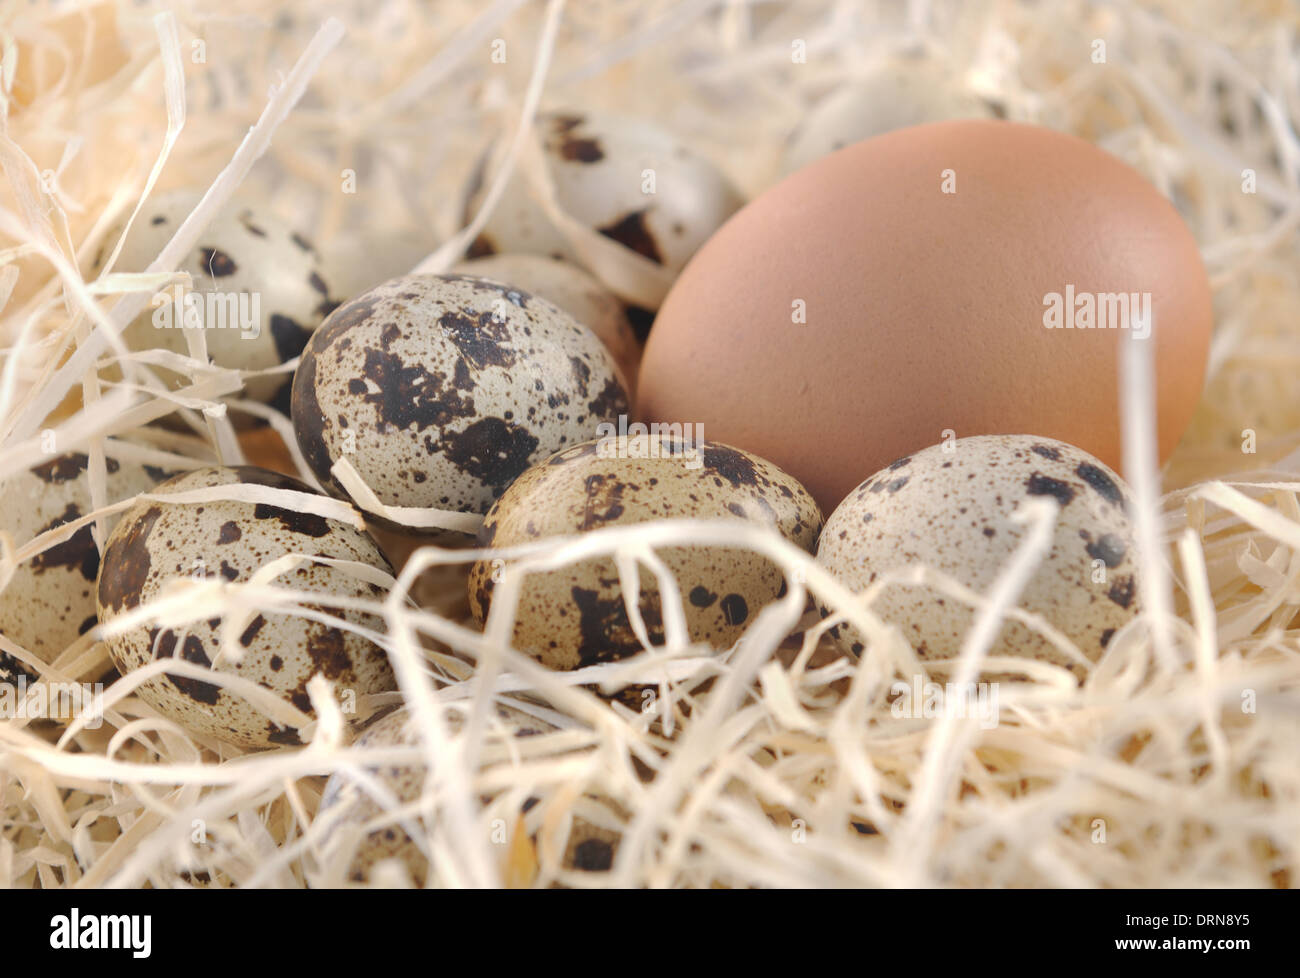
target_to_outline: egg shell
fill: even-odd
[[[380,816],[384,809],[358,781],[341,772],[329,777],[316,818],[327,824],[321,847],[328,857],[349,856],[347,876],[352,883],[369,883],[375,866],[383,860],[399,860],[415,884],[422,886],[429,876],[429,860],[401,823],[370,830],[357,843],[343,829],[363,825]],[[588,871],[608,870],[620,835],[575,816],[564,855],[564,867]],[[521,710],[498,702],[494,718],[484,730],[485,758],[489,764],[510,763],[509,738],[521,738],[554,731],[554,726]],[[417,746],[421,743],[408,707],[403,707],[378,720],[359,737],[355,746],[368,749]],[[416,801],[423,791],[427,772],[423,765],[403,766],[368,767],[367,772],[404,804]],[[468,717],[468,702],[447,703],[449,725],[454,732],[462,729]],[[350,853],[339,853],[343,846],[355,846]]]
[[[1151,295],[1153,355],[1160,459],[1168,458],[1187,425],[1200,395],[1212,325],[1211,294],[1196,242],[1171,205],[1124,162],[1072,136],[1033,126],[963,119],[899,130],[835,152],[776,185],[725,224],[679,277],[655,321],[638,377],[638,416],[644,422],[696,421],[713,437],[769,458],[804,483],[828,512],[863,479],[896,458],[930,445],[952,429],[958,437],[1031,431],[1078,445],[1112,467],[1119,465],[1118,359],[1131,329],[1046,328],[1051,295],[1145,293]]]
[[[782,173],[788,174],[848,145],[895,130],[928,123],[961,118],[987,118],[993,114],[988,104],[967,90],[945,68],[928,61],[908,60],[891,60],[858,79],[831,92],[815,105],[792,136],[783,158]]]
[[[392,567],[368,534],[340,522],[271,505],[224,500],[202,503],[161,503],[143,499],[130,509],[109,537],[98,579],[97,594],[99,621],[107,623],[157,596],[169,581],[203,575],[234,583],[247,581],[262,565],[290,553],[360,562],[392,575]],[[238,661],[224,659],[214,668],[257,682],[307,713],[312,713],[306,683],[318,672],[334,683],[337,691],[350,690],[359,696],[392,690],[396,683],[383,650],[353,632],[293,614],[257,614],[236,639],[242,654]],[[163,676],[146,681],[137,694],[166,717],[197,733],[251,749],[301,743],[296,728],[279,726],[238,695],[196,678]],[[175,655],[209,668],[218,657],[223,616],[176,629],[146,624],[106,640],[110,656],[123,675],[156,659]],[[329,597],[382,600],[385,591],[339,568],[311,562],[279,576],[271,584]],[[245,466],[204,468],[172,479],[156,488],[159,494],[243,483],[311,493],[311,489],[298,480],[262,469]],[[377,616],[336,608],[327,600],[311,608],[361,627],[378,630],[384,624]]]
[[[612,357],[593,333],[557,307],[523,290],[470,276],[445,275],[396,278],[342,305],[316,332],[304,353],[293,386],[293,424],[298,443],[318,479],[341,497],[346,495],[330,474],[331,465],[344,453],[383,504],[482,513],[531,464],[570,444],[591,438],[600,424],[627,412],[629,403]]]
[[[248,303],[246,311],[260,314],[246,330],[240,317],[228,315],[221,326],[204,329],[209,358],[218,366],[243,370],[259,370],[278,366],[298,356],[315,327],[338,304],[324,278],[316,249],[308,239],[274,216],[234,200],[216,214],[193,249],[176,267],[192,277],[192,290],[200,299],[211,294]],[[200,194],[188,190],[171,192],[144,204],[112,269],[116,272],[143,272],[161,251],[200,199]],[[154,322],[182,324],[171,302],[149,306],[126,327],[122,337],[133,351],[161,348],[189,356],[185,328],[158,328]],[[275,405],[287,414],[291,375],[285,373],[245,379],[247,397]],[[107,235],[91,271],[98,275],[122,231],[124,221]],[[189,379],[165,370],[158,371],[176,388],[185,385]],[[254,423],[241,414],[235,415],[242,425]]]
[[[479,536],[479,546],[500,548],[607,527],[665,519],[735,519],[770,527],[808,551],[813,548],[823,519],[814,501],[796,481],[769,462],[725,445],[709,442],[695,448],[664,435],[655,443],[633,439],[588,442],[563,451],[521,476],[488,513]],[[529,574],[521,590],[512,643],[554,669],[572,669],[632,656],[642,648],[631,626],[613,558],[577,562],[556,570]],[[728,648],[762,607],[784,593],[785,577],[779,565],[743,548],[663,547],[656,552],[677,579],[692,640]],[[472,565],[469,582],[470,608],[480,625],[488,618],[496,570],[511,571],[487,558]],[[658,587],[651,573],[642,570],[639,607],[652,640],[658,645],[664,640]]]
[[[624,381],[630,392],[634,385],[641,352],[641,345],[629,322],[621,302],[596,279],[572,263],[538,255],[524,254],[505,254],[488,256],[464,262],[454,268],[453,272],[490,279],[530,292],[552,303],[592,330],[610,352],[620,369]]]
[[[50,664],[65,648],[97,624],[94,588],[101,558],[88,523],[69,538],[16,567],[14,574],[0,594],[0,634]],[[43,533],[93,512],[86,453],[65,453],[19,473],[0,484],[0,523],[19,548]],[[154,466],[121,461],[106,456],[106,505],[152,490],[155,484],[174,474]],[[0,681],[9,681],[21,673],[33,674],[15,658],[0,650]],[[121,513],[104,518],[109,531],[119,521]]]
[[[576,220],[673,272],[679,271],[703,243],[744,201],[730,181],[709,161],[693,152],[673,135],[648,122],[612,114],[583,111],[562,111],[539,114],[536,123],[560,208]],[[524,176],[515,174],[471,250],[471,257],[500,253],[526,252],[575,261],[579,258],[532,197]],[[485,179],[486,156],[469,191],[465,212],[466,224],[477,210],[490,181]],[[653,174],[654,193],[644,192],[648,173]]]
[[[1028,528],[1012,521],[1012,514],[1029,499],[1048,496],[1061,505],[1051,549],[1021,594],[1018,606],[1038,614],[1070,638],[1088,660],[1099,658],[1117,630],[1138,616],[1141,609],[1136,543],[1130,517],[1131,493],[1121,478],[1096,458],[1066,443],[1030,435],[970,437],[934,446],[898,460],[857,487],[828,519],[818,546],[817,562],[857,593],[885,574],[919,563],[942,572],[983,596],[1023,542]],[[896,625],[924,661],[957,657],[974,617],[973,611],[955,598],[933,588],[890,584],[872,604],[873,611],[886,622]],[[1082,675],[1086,669],[1024,624],[1007,620],[989,654],[1045,660]],[[864,637],[853,627],[843,623],[831,630],[839,645],[856,654],[864,652]]]
[[[386,229],[366,229],[336,235],[320,244],[322,275],[329,284],[333,295],[341,302],[356,296],[392,278],[407,274],[431,252],[437,243],[431,236],[413,231],[392,232]]]

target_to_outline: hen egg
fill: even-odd
[[[677,281],[659,313],[637,379],[640,420],[701,422],[711,437],[767,457],[804,483],[828,511],[870,473],[953,432],[958,436],[1034,431],[1079,446],[1113,467],[1119,464],[1118,364],[1122,343],[1153,342],[1159,455],[1167,459],[1188,423],[1200,394],[1212,324],[1210,286],[1194,239],[1171,205],[1124,162],[1076,138],[1042,128],[1005,122],[961,120],[914,127],[870,139],[821,159],[778,184],[735,216],[704,247]]]
[[[363,563],[392,576],[391,565],[368,534],[340,522],[271,505],[222,500],[199,503],[170,503],[142,500],[128,510],[108,540],[97,583],[98,618],[104,625],[158,596],[171,580],[200,577],[243,583],[264,565],[289,553]],[[383,650],[351,630],[295,614],[256,614],[237,637],[239,659],[219,658],[225,618],[220,617],[173,629],[145,623],[106,640],[110,655],[123,676],[152,661],[173,657],[257,682],[305,712],[312,713],[306,685],[317,672],[357,696],[392,690],[396,683]],[[243,697],[197,678],[166,675],[147,680],[136,693],[162,714],[195,733],[250,748],[301,743],[296,728],[277,726]],[[322,596],[322,606],[312,609],[369,630],[383,627],[377,616],[332,607],[329,598],[381,600],[384,590],[340,568],[309,561],[268,582]],[[161,494],[243,483],[309,493],[314,491],[294,478],[247,466],[205,468],[173,478],[156,489]]]
[[[481,547],[504,547],[611,526],[674,518],[740,520],[772,528],[807,550],[813,549],[822,520],[817,506],[804,488],[770,462],[716,442],[693,446],[664,435],[658,439],[594,441],[568,449],[523,474],[487,514],[478,540]],[[605,558],[574,563],[556,570],[529,574],[521,588],[512,643],[554,669],[572,669],[627,657],[643,649],[630,623],[614,560]],[[731,548],[678,546],[660,548],[655,552],[674,575],[681,593],[691,639],[723,649],[732,644],[762,607],[782,594],[786,583],[782,569],[756,552]],[[486,620],[496,579],[511,568],[498,560],[481,560],[472,567],[469,582],[471,610],[480,624]],[[641,573],[639,608],[653,643],[664,641],[658,586],[652,574]]]
[[[293,426],[303,454],[321,482],[343,497],[344,491],[331,476],[331,466],[344,455],[383,504],[482,513],[526,467],[569,444],[590,439],[600,423],[616,419],[628,410],[628,399],[611,355],[589,329],[552,304],[521,289],[470,276],[407,276],[389,281],[342,305],[317,331],[304,353],[293,384]]]
[[[857,593],[884,575],[918,563],[939,571],[983,596],[1023,541],[1029,527],[1011,519],[1018,506],[1035,497],[1053,498],[1060,506],[1050,550],[1021,594],[1018,606],[1039,615],[1073,641],[1086,659],[1097,660],[1118,630],[1137,617],[1141,609],[1135,538],[1130,518],[1130,492],[1122,479],[1097,459],[1071,445],[1032,435],[967,437],[931,447],[898,460],[863,483],[844,500],[827,521],[818,546],[817,561]],[[889,584],[870,605],[875,615],[899,628],[924,661],[957,657],[974,617],[972,609],[954,597],[929,586]],[[1023,623],[1007,620],[989,654],[1045,660],[1082,675],[1086,668]],[[831,630],[845,650],[861,654],[865,641],[854,627],[842,623]]]

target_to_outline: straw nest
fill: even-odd
[[[363,713],[406,701],[424,733],[415,746],[354,747],[333,700],[313,685],[318,715],[304,747],[251,754],[200,740],[155,714],[121,681],[104,693],[101,723],[0,719],[0,886],[314,886],[345,882],[348,856],[327,848],[319,808],[326,776],[383,761],[430,765],[422,798],[376,817],[414,827],[437,885],[796,886],[1291,886],[1300,856],[1300,659],[1296,616],[1300,603],[1300,164],[1300,16],[1286,0],[1125,3],[785,3],[678,0],[651,3],[229,0],[152,16],[135,4],[25,5],[3,40],[0,227],[1,480],[54,450],[88,452],[96,507],[103,507],[106,438],[117,452],[182,469],[216,458],[302,469],[283,416],[256,432],[237,431],[239,375],[190,357],[166,363],[191,378],[179,397],[188,431],[143,427],[179,407],[153,376],[161,361],[126,351],[115,333],[164,284],[208,216],[237,188],[333,249],[404,236],[433,253],[424,268],[450,267],[476,231],[460,229],[463,187],[484,144],[503,133],[525,145],[537,106],[577,104],[647,117],[675,130],[753,196],[774,181],[783,142],[814,100],[901,49],[942,60],[1008,116],[1076,132],[1129,160],[1173,200],[1199,239],[1215,290],[1216,334],[1206,392],[1190,432],[1164,471],[1134,478],[1149,547],[1164,554],[1148,585],[1169,599],[1116,640],[1081,685],[1050,667],[1002,690],[999,723],[892,717],[889,687],[919,667],[797,550],[747,528],[657,525],[600,532],[532,555],[551,562],[713,537],[766,552],[800,582],[723,655],[692,646],[670,628],[668,646],[631,662],[553,674],[508,648],[509,600],[484,634],[467,625],[463,575],[476,551],[432,548],[392,533],[380,537],[403,569],[381,613],[402,690],[360,703]],[[160,256],[157,275],[85,279],[110,227],[146,197],[173,187],[211,188],[204,202]],[[804,614],[805,587],[818,591],[873,638],[860,666],[832,655]],[[549,728],[496,757],[484,742],[493,698],[519,691]],[[0,649],[37,667],[46,681],[96,680],[110,664],[95,630],[46,665],[1,636]],[[607,874],[565,869],[570,832],[591,822],[620,844]],[[273,599],[269,591],[193,582],[185,598],[204,616]],[[593,695],[586,684],[635,680],[658,688],[659,710],[637,713]],[[62,539],[55,530],[31,541],[0,535],[0,577]],[[1141,411],[1144,374],[1130,376],[1126,411]],[[383,865],[377,883],[406,883],[400,864]],[[956,667],[974,669],[985,650],[971,643]],[[1106,64],[1088,58],[1094,38],[1107,41]],[[339,192],[344,171],[357,173],[359,193]],[[447,723],[450,703],[481,722]],[[807,63],[791,63],[792,39],[806,42]],[[1244,169],[1256,172],[1257,193],[1241,193]],[[1032,574],[1029,554],[1006,574]],[[608,269],[633,281],[644,267]],[[487,55],[502,40],[504,64]]]

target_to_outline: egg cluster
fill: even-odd
[[[664,569],[672,574],[690,643],[724,655],[765,608],[803,584],[803,576],[746,547],[693,543],[657,548],[658,568],[602,556],[533,568],[540,546],[611,528],[687,518],[749,527],[797,548],[854,594],[928,668],[942,669],[960,655],[980,600],[1027,540],[1026,506],[1051,502],[1051,545],[990,649],[1000,676],[1033,659],[1083,678],[1144,606],[1129,490],[1113,469],[1119,444],[1115,373],[1124,342],[1156,343],[1160,452],[1172,451],[1198,395],[1210,330],[1209,289],[1192,238],[1171,207],[1130,169],[1085,142],[1035,127],[992,121],[993,107],[902,66],[820,106],[786,149],[786,178],[747,206],[722,172],[668,134],[641,121],[576,110],[545,112],[536,123],[554,198],[543,205],[524,176],[513,178],[461,264],[445,274],[405,274],[422,245],[396,242],[393,263],[324,261],[307,239],[253,207],[234,204],[218,214],[182,265],[190,284],[176,296],[179,327],[159,327],[156,306],[123,333],[131,352],[164,349],[246,373],[246,395],[289,413],[308,481],[258,467],[191,461],[171,469],[107,458],[107,504],[145,495],[106,521],[102,558],[89,522],[18,567],[0,595],[0,631],[25,654],[0,653],[0,677],[36,673],[96,626],[113,663],[147,707],[209,748],[281,749],[302,744],[322,676],[341,706],[396,691],[382,612],[395,569],[363,522],[448,547],[478,546],[465,583],[470,616],[483,628],[511,574],[512,646],[556,671],[628,659],[667,640]],[[421,798],[431,771],[412,763],[330,778],[320,805],[328,847],[348,846],[348,878],[362,883],[387,859],[426,879],[431,855],[409,821],[386,820],[373,788],[409,806]],[[92,513],[86,454],[42,460],[2,490],[20,544]],[[197,194],[174,194],[143,209],[111,267],[141,272],[193,207]],[[1042,301],[1066,291],[1134,298],[1133,320],[1106,328],[1046,329]],[[604,274],[586,235],[597,234],[676,281],[659,310]],[[521,700],[497,707],[485,749],[504,764],[522,738],[554,731]],[[808,615],[850,659],[874,654],[874,640],[814,585]],[[619,834],[575,819],[563,864],[575,872],[609,869]],[[233,598],[256,591],[267,604],[188,621],[172,599],[186,580]],[[421,740],[405,706],[359,733],[361,747],[419,746]],[[465,195],[466,224],[484,201],[496,154],[486,153]],[[218,330],[210,317],[224,307],[235,320]],[[153,602],[169,608],[167,621],[145,615]]]

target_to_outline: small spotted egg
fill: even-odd
[[[814,501],[801,485],[770,462],[716,442],[690,447],[668,435],[592,441],[563,451],[521,476],[488,513],[479,536],[479,546],[500,548],[606,527],[666,519],[712,519],[739,520],[771,527],[806,550],[812,550],[823,519]],[[553,571],[530,573],[523,585],[514,628],[514,645],[555,669],[572,669],[631,656],[643,648],[630,623],[614,560],[605,558],[578,562]],[[683,545],[656,551],[677,579],[692,640],[728,648],[758,611],[785,591],[785,577],[779,566],[749,550]],[[471,567],[469,590],[471,609],[480,625],[486,620],[495,583],[511,566],[486,558]],[[664,642],[659,592],[652,574],[642,571],[639,607],[653,642]]]
[[[1136,617],[1140,609],[1134,535],[1129,515],[1130,493],[1121,478],[1097,459],[1066,443],[1027,434],[968,437],[932,447],[899,460],[858,486],[829,517],[818,546],[818,562],[852,590],[861,591],[882,575],[915,564],[927,565],[983,595],[1023,541],[1028,526],[1011,521],[1016,508],[1033,497],[1049,497],[1060,505],[1052,546],[1020,597],[1019,606],[1042,617],[1072,640],[1088,659],[1098,659],[1117,630]],[[927,586],[889,584],[871,606],[881,619],[898,627],[924,661],[957,657],[974,616],[968,605]],[[990,654],[1045,660],[1082,674],[1085,668],[1021,622],[1006,621]],[[852,626],[840,625],[832,631],[841,646],[857,654],[863,650],[863,638]]]
[[[783,158],[782,173],[789,174],[841,148],[897,129],[950,119],[991,117],[993,113],[988,104],[968,91],[944,69],[924,61],[896,60],[879,67],[865,77],[832,92],[816,105],[792,136]]]
[[[316,475],[337,494],[345,494],[331,476],[331,466],[345,454],[366,485],[387,505],[482,513],[527,466],[570,444],[592,438],[599,425],[628,412],[628,400],[612,357],[594,334],[556,306],[523,290],[471,276],[445,275],[396,278],[346,303],[326,320],[306,348],[293,385],[293,423],[298,443]]]
[[[317,251],[307,239],[271,215],[259,212],[233,201],[215,215],[194,248],[176,267],[193,278],[184,313],[178,313],[170,289],[164,291],[124,330],[124,340],[133,351],[161,348],[188,356],[186,327],[193,321],[203,324],[208,355],[217,366],[250,371],[275,367],[298,356],[315,326],[338,304],[322,275]],[[145,205],[136,219],[112,270],[116,272],[142,272],[158,255],[202,196],[192,191],[176,191]],[[284,373],[246,378],[247,397],[274,405],[287,413],[291,376]],[[122,224],[107,235],[94,263],[93,274],[100,272],[121,233]],[[162,370],[159,374],[180,387],[186,379]]]
[[[87,524],[66,540],[51,547],[16,568],[13,576],[0,592],[0,633],[47,664],[97,623],[94,589],[101,557],[92,537],[92,524]],[[93,512],[86,453],[62,454],[9,478],[0,487],[0,523],[19,548],[39,535]],[[151,465],[120,461],[110,456],[106,458],[106,505],[149,491],[172,473]],[[0,682],[32,670],[21,665],[18,660],[0,650]],[[105,518],[110,531],[120,517],[120,513]]]
[[[108,540],[97,583],[98,618],[105,624],[158,596],[170,580],[200,577],[243,583],[266,563],[291,553],[361,563],[391,575],[393,568],[367,533],[337,521],[272,505],[223,499],[201,503],[162,503],[144,499],[128,510]],[[395,681],[384,652],[368,640],[337,625],[286,612],[253,616],[236,638],[240,658],[217,661],[225,618],[219,617],[173,629],[146,623],[106,640],[111,657],[123,676],[153,661],[176,656],[218,672],[231,673],[260,684],[307,713],[311,712],[306,683],[319,672],[335,684],[336,692],[362,696],[394,689]],[[252,749],[300,743],[297,728],[278,726],[243,697],[197,678],[163,675],[144,682],[137,694],[162,714],[195,733]],[[324,596],[320,605],[306,605],[310,612],[342,619],[354,627],[377,629],[384,623],[376,616],[335,607],[329,598],[382,600],[384,589],[337,567],[310,561],[276,577],[271,585]],[[263,469],[244,466],[203,468],[174,478],[156,488],[160,495],[241,483],[309,493],[314,491],[298,480]]]
[[[536,123],[560,208],[576,220],[676,274],[700,246],[744,202],[738,191],[712,163],[692,151],[674,136],[645,121],[601,113],[564,111],[541,114]],[[573,260],[578,257],[534,200],[523,176],[514,176],[472,249],[471,257],[504,252],[526,252]],[[470,189],[465,212],[466,222],[475,213],[487,186],[486,157]]]
[[[609,349],[630,389],[634,385],[641,353],[641,346],[620,301],[597,280],[577,266],[561,260],[530,254],[507,254],[483,257],[462,263],[452,271],[509,284],[546,299],[592,330]]]
[[[400,821],[363,829],[382,816],[384,809],[363,783],[340,771],[328,779],[316,818],[325,825],[321,846],[326,859],[347,859],[347,877],[352,883],[369,884],[377,863],[394,859],[404,866],[412,882],[422,887],[429,878],[430,864],[425,852]],[[562,862],[565,868],[594,872],[610,868],[620,833],[575,816]],[[490,766],[511,762],[510,738],[521,738],[552,732],[555,727],[517,708],[498,703],[484,734],[484,759]],[[355,747],[367,749],[419,746],[420,739],[405,706],[378,720],[357,739]],[[411,804],[422,795],[427,774],[423,764],[406,766],[396,765],[368,768],[366,774],[393,795],[399,804]],[[460,732],[468,717],[469,703],[453,702],[446,705],[451,730]]]

